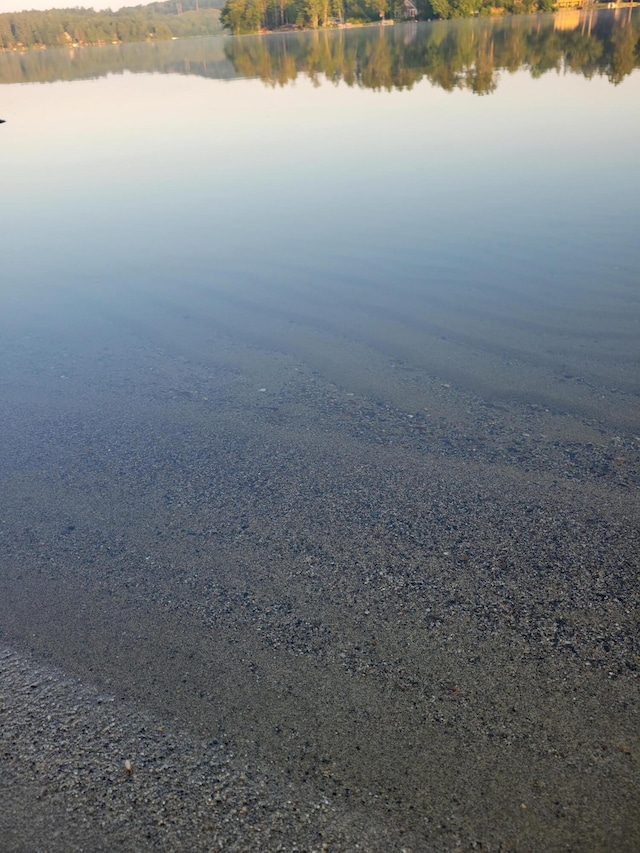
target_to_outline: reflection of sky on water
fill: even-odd
[[[549,75],[537,80],[521,73],[506,76],[491,98],[478,98],[465,91],[446,93],[423,82],[412,91],[376,92],[339,85],[314,87],[303,79],[293,87],[269,89],[257,81],[220,82],[195,78],[128,75],[86,82],[4,88],[6,123],[2,129],[2,157],[7,165],[2,189],[8,250],[3,257],[5,289],[15,274],[21,281],[39,269],[49,287],[66,274],[87,271],[115,276],[141,264],[152,274],[156,265],[253,263],[264,271],[266,258],[312,259],[320,268],[337,254],[364,261],[372,257],[412,265],[426,248],[470,255],[495,242],[520,241],[535,253],[599,253],[588,261],[597,267],[603,254],[633,239],[638,177],[627,156],[610,156],[612,139],[618,152],[632,152],[638,143],[637,106],[640,84],[637,72],[616,88],[602,79]],[[605,239],[616,232],[615,247]]]

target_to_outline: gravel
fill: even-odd
[[[393,359],[349,349],[342,380],[330,364],[321,372],[289,348],[241,345],[219,332],[213,344],[196,333],[170,338],[166,326],[132,341],[129,329],[60,342],[5,337],[3,490],[0,617],[1,832],[4,851],[112,850],[635,851],[640,847],[638,741],[639,438],[619,419],[599,415],[618,393],[597,386],[598,406],[584,403],[585,387],[558,409],[532,399],[501,399]],[[357,366],[375,363],[375,370],[357,385]]]

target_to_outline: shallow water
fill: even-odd
[[[288,846],[380,849],[637,850],[637,639],[640,269],[637,207],[640,179],[633,157],[639,135],[638,12],[433,24],[1,56],[3,241],[0,324],[3,513],[0,635],[5,643],[118,696],[119,701],[181,728],[183,738],[211,738],[271,771],[274,790],[291,783],[302,802],[326,797],[343,816],[334,841],[297,833],[290,815]],[[62,793],[55,804],[62,850],[70,843]],[[12,802],[12,836],[20,848],[22,817]],[[84,818],[107,847],[113,828]],[[23,763],[9,764],[6,772],[31,785]],[[248,828],[232,843],[255,850]]]

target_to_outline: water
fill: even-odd
[[[637,11],[621,11],[457,22],[0,55],[3,237],[0,327],[3,516],[0,627],[5,644],[53,663],[198,738],[212,738],[292,782],[301,801],[326,796],[346,821],[340,849],[361,840],[365,849],[570,849],[637,849],[637,632],[639,320],[636,150],[640,135]]]

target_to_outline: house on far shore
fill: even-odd
[[[402,13],[402,17],[406,20],[416,20],[418,13],[417,7],[413,1],[414,0],[404,0],[401,7]]]

